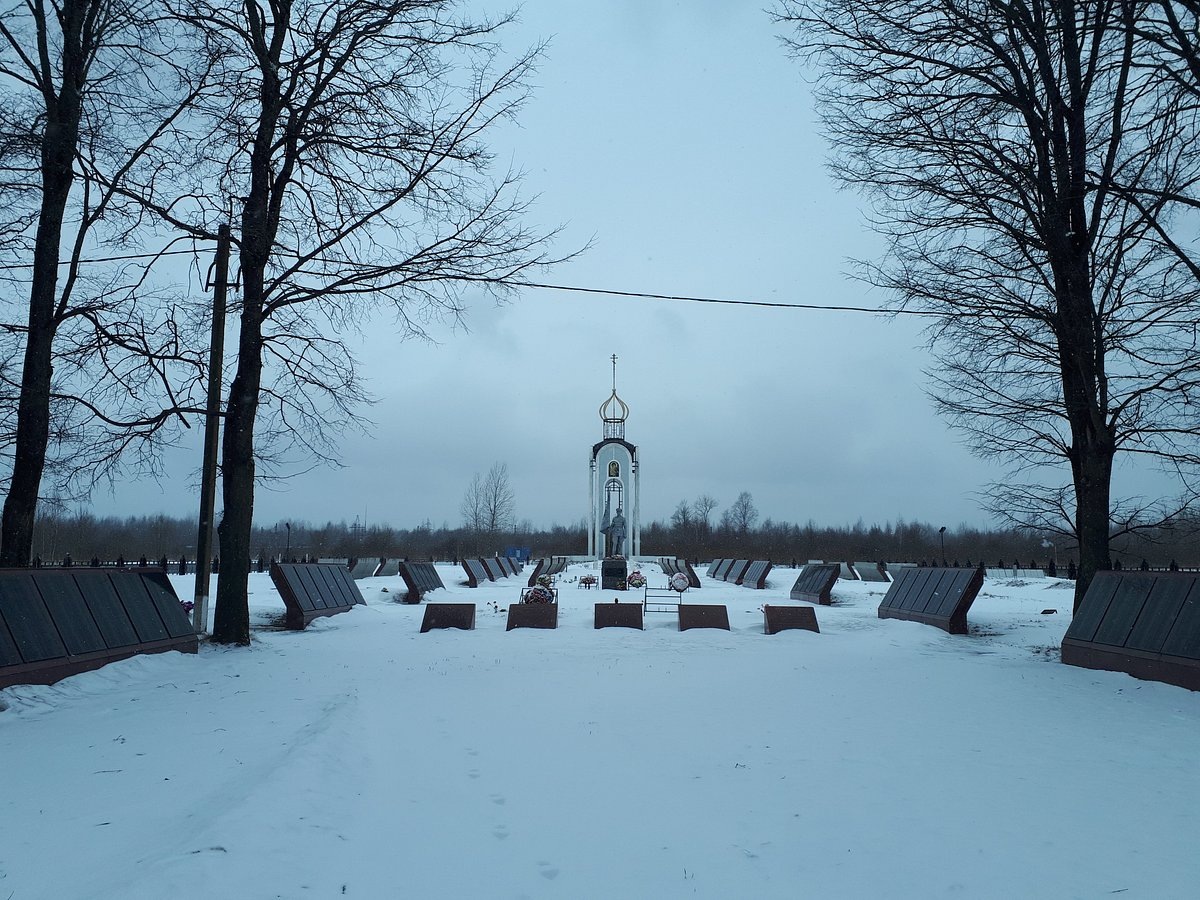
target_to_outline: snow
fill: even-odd
[[[591,566],[573,565],[560,579],[559,629],[505,631],[503,608],[520,596],[521,576],[469,590],[460,566],[438,565],[446,589],[429,600],[478,603],[477,630],[418,633],[423,608],[391,602],[405,592],[399,577],[360,580],[368,604],[293,633],[268,626],[284,609],[267,575],[251,575],[252,649],[203,646],[198,656],[170,653],[131,659],[45,687],[22,686],[0,691],[0,900],[115,898],[753,897],[1194,898],[1200,869],[1200,693],[1060,664],[1057,648],[1069,620],[1071,590],[1058,580],[987,581],[970,614],[970,637],[875,616],[886,585],[838,581],[834,607],[816,609],[821,631],[764,635],[761,603],[786,603],[796,571],[775,568],[764,592],[705,580],[688,601],[728,604],[732,631],[678,631],[674,615],[649,613],[645,631],[592,628],[592,604],[617,595],[576,585]],[[180,597],[191,597],[192,578],[172,576]],[[667,582],[654,564],[645,567],[652,588]]]

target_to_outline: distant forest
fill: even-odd
[[[933,524],[900,521],[883,525],[821,526],[811,522],[801,525],[770,521],[742,528],[723,523],[710,526],[693,522],[650,522],[642,531],[642,556],[680,556],[696,561],[725,557],[769,559],[781,566],[813,559],[863,562],[904,561],[942,564],[943,536]],[[534,556],[587,554],[586,524],[582,520],[574,525],[535,529],[528,522],[494,533],[426,524],[410,529],[332,521],[319,525],[297,520],[253,528],[254,558],[402,558],[456,562],[464,557],[495,555],[510,547],[527,547]],[[197,535],[196,520],[162,516],[117,518],[82,514],[45,514],[37,520],[33,552],[47,565],[61,562],[68,553],[77,565],[96,558],[107,563],[122,557],[127,561],[194,558]],[[1062,571],[1078,556],[1075,543],[1060,536],[1048,547],[1044,535],[1021,530],[989,530],[960,526],[944,533],[945,562],[951,565],[985,564],[1045,568],[1053,557]],[[1113,559],[1125,568],[1137,567],[1144,558],[1152,568],[1165,568],[1173,561],[1186,568],[1200,566],[1195,527],[1115,539]]]

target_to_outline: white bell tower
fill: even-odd
[[[603,425],[603,439],[592,447],[590,458],[588,555],[595,559],[618,555],[628,558],[640,556],[640,473],[637,447],[625,440],[625,424],[630,409],[619,397],[616,390],[616,354],[611,357],[613,367],[611,396],[600,406],[599,412]]]

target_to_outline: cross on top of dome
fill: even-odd
[[[604,437],[624,440],[624,425],[629,413],[629,408],[618,396],[616,390],[616,363],[618,358],[615,354],[611,357],[613,368],[613,384],[611,396],[600,406],[599,413],[604,425]]]

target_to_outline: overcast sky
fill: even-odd
[[[916,322],[860,314],[748,308],[528,290],[503,307],[477,300],[469,311],[468,330],[434,329],[437,343],[400,342],[383,321],[355,347],[378,403],[365,413],[377,424],[370,437],[349,436],[343,444],[344,469],[316,471],[256,495],[256,519],[264,525],[278,520],[459,524],[459,505],[470,478],[498,461],[508,463],[519,517],[540,525],[577,522],[586,514],[589,448],[603,436],[597,409],[610,392],[611,354],[618,354],[618,392],[631,408],[626,438],[640,447],[644,522],[667,518],[680,500],[711,493],[724,510],[743,490],[751,492],[763,518],[826,524],[920,520],[937,525],[986,524],[976,493],[1002,471],[974,459],[933,412],[922,371],[928,364]],[[494,142],[501,160],[527,171],[526,190],[540,195],[534,214],[538,222],[566,224],[561,250],[593,243],[589,252],[544,277],[552,283],[630,291],[767,301],[878,306],[887,298],[846,277],[847,259],[877,254],[881,242],[866,229],[860,197],[839,191],[823,167],[830,149],[819,135],[804,71],[786,56],[761,2],[629,0],[527,0],[505,43],[514,49],[549,39],[534,96],[515,127]],[[171,478],[162,485],[130,485],[94,498],[98,514],[194,513],[199,446],[171,456]]]

